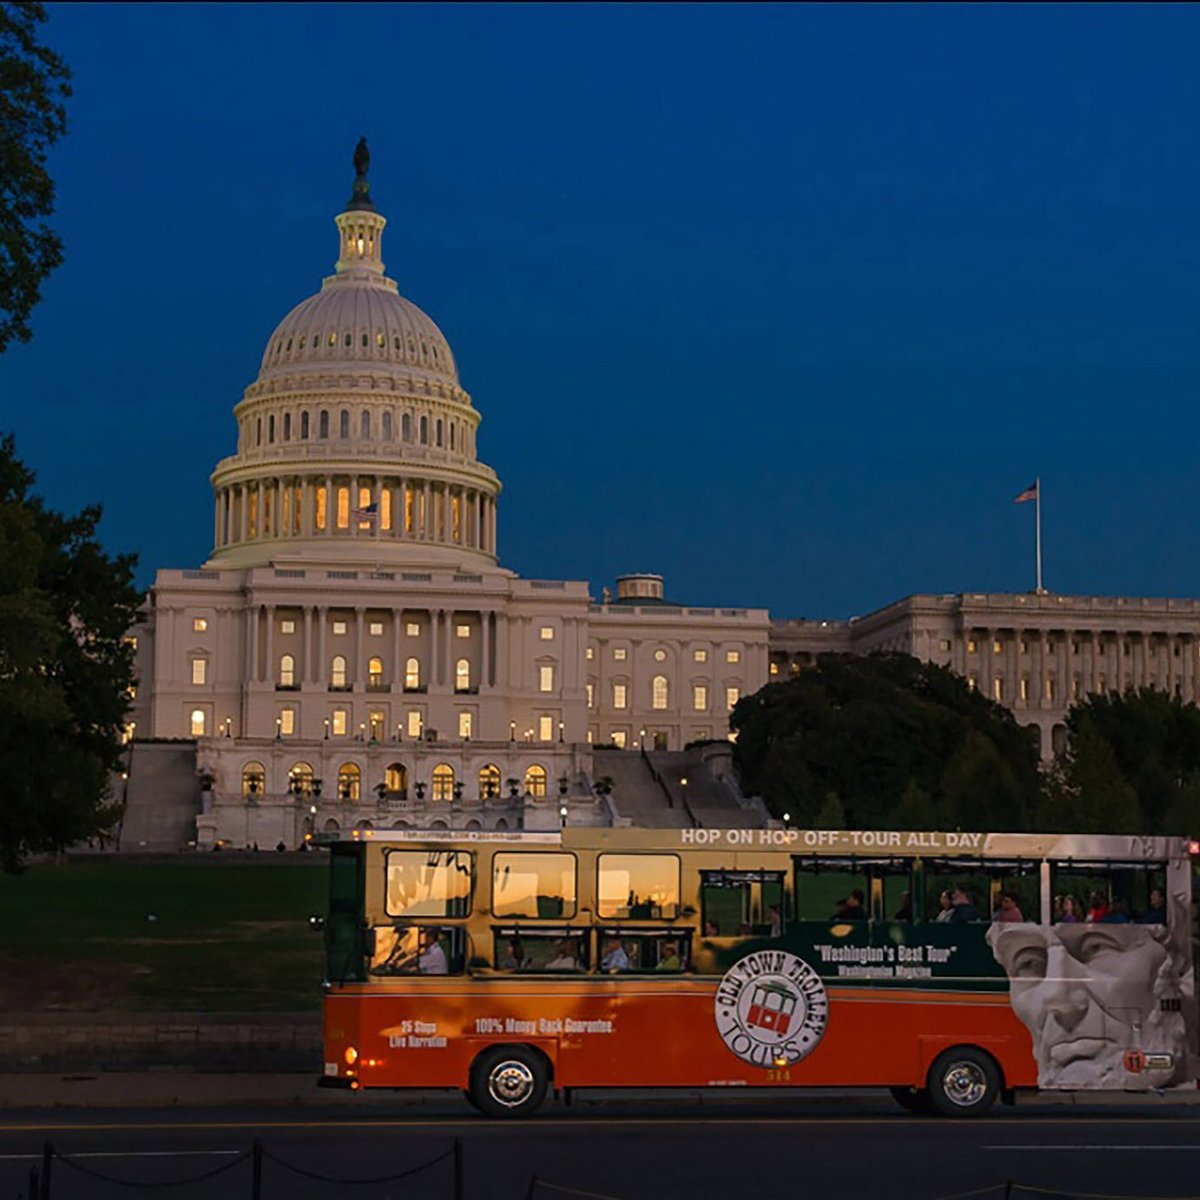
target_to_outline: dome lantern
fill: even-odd
[[[340,233],[340,252],[336,267],[337,275],[361,278],[368,276],[383,277],[384,269],[381,254],[382,233],[387,220],[376,211],[370,195],[367,175],[370,159],[365,137],[358,142],[353,159],[356,175],[352,196],[344,211],[334,219]]]

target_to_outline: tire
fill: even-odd
[[[899,1106],[908,1112],[920,1115],[928,1115],[932,1112],[927,1090],[904,1086],[892,1086],[889,1090],[893,1098]]]
[[[1002,1081],[999,1070],[991,1056],[973,1046],[953,1047],[939,1055],[930,1068],[927,1078],[929,1102],[934,1112],[945,1117],[979,1117],[991,1110],[1002,1090]]]
[[[543,1104],[549,1085],[548,1063],[542,1054],[530,1047],[515,1045],[493,1047],[482,1052],[473,1064],[468,1095],[473,1105],[486,1116],[507,1119],[531,1116]]]

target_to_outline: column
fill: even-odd
[[[489,500],[488,504],[489,524],[489,547],[492,554],[495,555],[497,549],[496,526],[496,506],[494,498]]]
[[[359,523],[353,516],[354,511],[358,506],[358,500],[360,484],[359,476],[355,474],[350,476],[350,487],[348,511],[349,528],[348,532],[351,537],[359,537]]]
[[[323,532],[323,536],[332,536],[334,524],[335,510],[333,491],[333,475],[327,474],[324,479],[325,493],[325,528]]]
[[[433,540],[434,523],[431,508],[432,487],[429,480],[425,480],[423,485],[422,524],[422,539],[428,541]]]
[[[249,487],[244,483],[239,487],[240,499],[239,527],[240,533],[239,541],[244,544],[248,539],[249,501]]]
[[[264,609],[266,617],[264,666],[264,679],[273,683],[276,679],[274,661],[273,639],[275,620],[275,605],[267,605]]]
[[[312,678],[314,683],[320,683],[324,680],[325,666],[325,651],[326,633],[328,621],[328,608],[324,605],[319,605],[316,610],[317,614],[317,620]]]
[[[315,680],[312,668],[313,659],[312,626],[312,606],[305,604],[303,611],[304,618],[302,659],[298,677],[301,683]]]
[[[480,643],[481,647],[479,671],[479,684],[481,692],[490,686],[490,674],[491,656],[489,643],[490,635],[490,623],[491,613],[482,610],[479,614],[480,622]]]
[[[398,690],[402,687],[404,677],[402,667],[402,637],[404,633],[403,613],[400,609],[391,609],[393,636],[393,665],[391,675],[393,690]]]

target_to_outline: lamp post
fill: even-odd
[[[560,744],[564,742],[564,722],[560,719],[558,722],[558,740]]]
[[[328,718],[326,718],[323,723],[324,727],[324,739],[328,740],[330,736],[330,722]]]
[[[279,743],[282,739],[282,723],[281,718],[276,718],[275,723],[275,741]]]

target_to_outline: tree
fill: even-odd
[[[1072,741],[1047,785],[1045,802],[1039,824],[1045,829],[1062,832],[1139,833],[1142,822],[1137,793],[1123,774],[1111,745],[1099,731],[1095,722],[1085,717],[1076,720]]]
[[[829,792],[815,816],[814,824],[816,828],[826,830],[839,830],[845,828],[845,815],[843,807],[839,798],[835,792]]]
[[[762,796],[773,813],[789,812],[794,822],[813,828],[826,797],[833,792],[843,806],[847,828],[898,827],[902,800],[908,796],[907,815],[941,815],[945,821],[971,829],[1025,829],[1040,789],[1039,765],[1034,744],[1009,711],[985,698],[947,669],[903,654],[820,655],[814,667],[787,681],[769,685],[738,702],[731,719],[737,734],[735,754],[745,789]]]
[[[132,678],[132,651],[124,636],[136,621],[141,595],[133,584],[134,556],[107,556],[95,537],[101,509],[91,506],[72,518],[54,512],[30,492],[35,477],[17,458],[12,437],[0,438],[0,869],[18,870],[27,854],[57,851],[83,839],[105,836],[119,813],[108,788],[110,777],[119,767]]]
[[[46,169],[47,151],[66,131],[65,99],[70,96],[69,71],[61,59],[37,41],[38,28],[46,19],[42,4],[0,2],[0,353],[14,340],[26,341],[30,339],[29,315],[40,298],[40,283],[62,261],[61,241],[42,219],[50,216],[54,208],[54,184]]]

